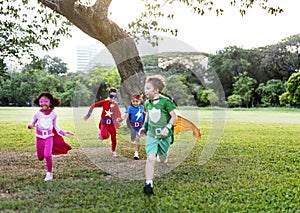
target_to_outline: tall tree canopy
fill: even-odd
[[[45,48],[57,45],[56,40],[53,39],[51,35],[67,34],[63,27],[59,28],[57,20],[59,18],[56,14],[59,14],[90,36],[98,40],[105,45],[112,55],[116,63],[121,77],[122,89],[122,96],[127,99],[133,93],[142,92],[145,78],[144,72],[137,48],[133,38],[141,36],[149,40],[152,31],[158,31],[169,32],[176,35],[178,31],[165,26],[161,26],[161,19],[173,19],[174,14],[170,13],[166,13],[165,9],[174,4],[184,5],[191,8],[194,12],[200,15],[204,15],[209,11],[215,11],[217,15],[222,14],[224,10],[218,6],[216,0],[203,0],[199,1],[187,0],[174,0],[170,1],[160,0],[141,0],[144,4],[145,10],[141,12],[141,16],[128,25],[132,32],[127,32],[121,28],[114,22],[108,18],[108,10],[112,0],[100,0],[92,1],[76,0],[38,0],[38,2],[56,12],[52,13],[44,7],[38,7],[29,0],[13,0],[8,2],[0,0],[3,6],[0,12],[3,16],[10,17],[11,20],[1,21],[2,32],[4,33],[4,28],[9,28],[13,33],[16,27],[25,34],[22,39],[10,37],[10,33],[6,34],[4,39],[13,39],[12,43],[20,43],[27,48],[32,48],[25,46],[30,43],[38,44]],[[268,0],[228,0],[232,6],[237,7],[241,14],[245,15],[247,10],[256,4],[261,8],[272,14],[282,13],[282,9],[268,5]],[[35,12],[20,14],[20,8],[24,8],[26,4],[26,9],[31,11],[38,10]],[[56,25],[51,33],[49,31],[51,28],[47,25],[51,23]],[[13,19],[18,19],[20,23],[10,21]],[[25,28],[20,25],[26,23],[28,24]],[[11,54],[17,54],[13,53],[14,48],[11,48]],[[31,18],[29,14],[34,14]],[[1,52],[5,52],[4,48]]]

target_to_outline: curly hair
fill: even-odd
[[[39,102],[40,98],[44,96],[45,97],[47,97],[50,101],[50,106],[48,107],[53,108],[60,105],[61,103],[59,98],[55,96],[54,97],[51,93],[47,92],[42,92],[40,95],[35,97],[33,101],[33,102],[36,106],[40,106]]]

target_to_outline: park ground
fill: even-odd
[[[45,170],[45,162],[37,160],[35,152],[35,135],[26,128],[37,108],[0,108],[0,212],[300,212],[300,115],[298,110],[292,109],[253,109],[249,110],[235,109],[183,109],[179,112],[200,127],[203,138],[196,140],[190,131],[177,137],[175,142],[171,147],[170,156],[170,163],[157,165],[158,173],[155,183],[155,195],[150,197],[143,194],[143,168],[145,161],[145,154],[141,153],[141,160],[137,161],[132,160],[133,145],[130,141],[126,126],[122,126],[118,131],[118,151],[121,156],[117,160],[105,152],[110,146],[109,140],[99,145],[96,139],[98,115],[96,110],[93,119],[87,123],[82,123],[82,116],[87,109],[57,108],[59,126],[63,129],[75,132],[75,137],[65,139],[74,148],[66,155],[54,156],[54,180],[50,182],[44,182]],[[204,150],[211,150],[211,154],[205,155]]]

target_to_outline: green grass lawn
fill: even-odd
[[[97,124],[99,115],[97,111],[93,113],[95,117],[86,123],[82,122],[82,116],[87,109],[57,108],[59,126],[63,129],[75,132],[75,137],[66,140],[73,148],[68,155],[54,156],[54,180],[50,182],[44,182],[45,172],[45,161],[38,161],[35,152],[35,136],[26,127],[37,108],[0,108],[0,212],[186,212],[300,212],[300,115],[298,110],[272,110],[268,109],[248,110],[180,110],[182,114],[200,126],[203,137],[198,141],[193,138],[191,132],[187,132],[177,137],[176,141],[171,147],[169,164],[157,164],[157,177],[155,181],[154,196],[149,197],[143,194],[142,189],[144,185],[143,172],[145,153],[141,153],[142,160],[136,161],[132,160],[134,145],[130,142],[127,128],[123,125],[118,131],[118,145],[117,150],[122,157],[117,159],[113,158],[106,152],[110,146],[110,141],[106,141],[101,144],[97,143]],[[204,165],[200,163],[200,158],[209,142],[217,149]],[[222,132],[221,140],[217,141],[219,137]]]

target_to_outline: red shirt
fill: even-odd
[[[113,123],[116,124],[116,119],[119,118],[121,119],[121,115],[119,107],[117,103],[113,103],[111,102],[107,99],[103,100],[102,100],[91,105],[89,111],[92,112],[95,107],[103,107],[101,115],[101,119],[109,120],[113,120]],[[112,107],[110,106],[113,105]]]

